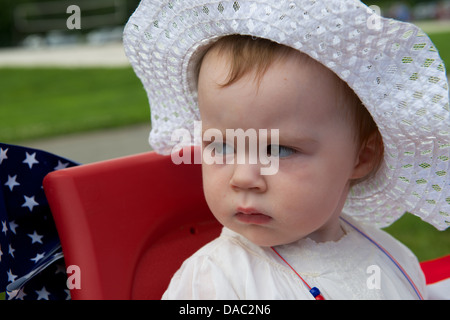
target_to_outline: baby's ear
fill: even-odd
[[[352,178],[354,180],[358,180],[366,178],[377,170],[381,162],[383,155],[383,144],[382,139],[380,134],[377,130],[371,134],[365,143],[363,143],[361,147],[357,156],[353,173]]]

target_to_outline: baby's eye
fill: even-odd
[[[225,143],[220,143],[216,142],[218,143],[214,143],[214,150],[216,154],[225,155],[234,153],[234,148],[231,146]]]
[[[267,154],[271,156],[274,156],[282,158],[288,157],[296,152],[297,151],[289,147],[278,145],[269,145],[267,148]]]

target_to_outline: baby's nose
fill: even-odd
[[[238,190],[250,190],[258,192],[262,192],[266,191],[267,187],[265,176],[261,175],[261,166],[258,164],[250,164],[246,163],[244,164],[234,164],[234,171],[232,176],[230,180],[230,185],[233,189]]]

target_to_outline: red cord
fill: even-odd
[[[325,300],[323,296],[320,294],[320,290],[319,289],[315,287],[311,288],[309,285],[286,260],[274,249],[276,248],[271,247],[272,250],[287,264],[290,268],[302,281],[307,287],[309,290],[309,291],[313,296],[316,300]]]

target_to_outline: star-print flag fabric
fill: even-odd
[[[66,284],[67,278],[61,245],[49,206],[42,185],[44,177],[51,171],[78,165],[79,164],[44,151],[0,143],[0,220],[1,224],[0,241],[0,292],[6,292],[6,299],[37,300],[63,300],[70,299],[70,294]]]

